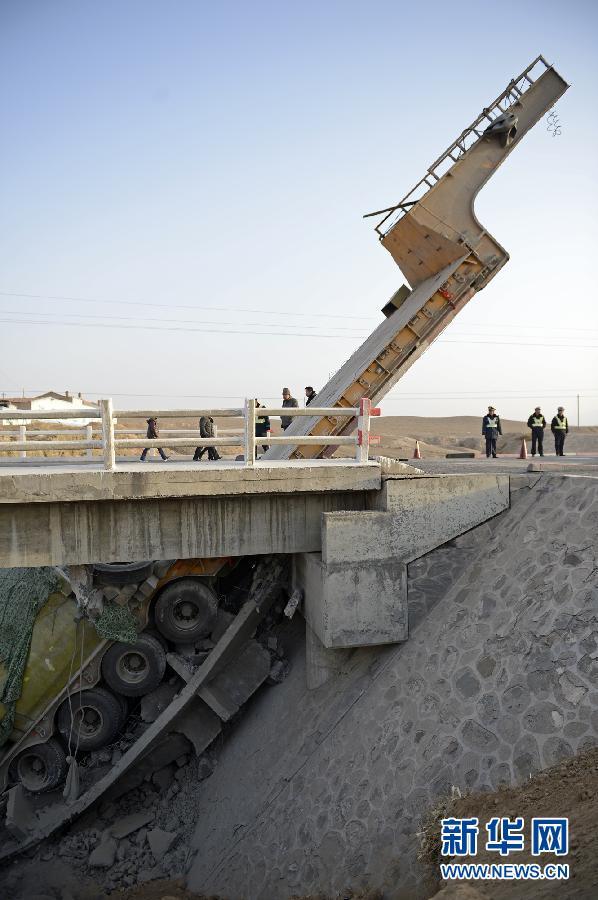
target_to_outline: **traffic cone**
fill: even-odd
[[[528,457],[526,442],[524,437],[522,437],[522,441],[521,446],[519,457],[521,459],[527,459]]]
[[[419,445],[419,441],[417,440],[416,440],[414,453],[412,458],[415,459],[422,459],[422,457]]]

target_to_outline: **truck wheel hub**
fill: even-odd
[[[126,681],[130,683],[134,681],[138,681],[145,677],[148,667],[148,663],[147,659],[142,653],[135,651],[130,651],[122,655],[119,661],[118,667],[120,676]]]
[[[188,627],[194,624],[198,614],[198,609],[196,605],[189,601],[181,601],[175,605],[174,614],[178,624],[182,627]]]

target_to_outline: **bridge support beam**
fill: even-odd
[[[407,564],[503,511],[509,506],[509,476],[491,475],[456,475],[433,479],[404,478],[385,480],[374,510],[326,512],[322,517],[322,552],[298,554],[294,562],[294,587],[304,591],[304,614],[308,624],[324,648],[334,649],[399,642],[408,638]]]

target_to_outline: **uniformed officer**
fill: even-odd
[[[557,415],[552,419],[551,426],[551,430],[554,436],[555,444],[555,452],[557,456],[564,456],[564,447],[566,435],[568,432],[568,421],[564,413],[564,407],[558,407]]]
[[[500,419],[493,406],[489,406],[487,415],[484,416],[482,423],[482,432],[486,441],[486,456],[496,458],[497,454],[496,449],[497,436],[502,434]]]
[[[546,426],[546,421],[541,412],[541,408],[537,406],[527,422],[527,426],[531,429],[532,438],[531,455],[536,456],[536,449],[540,456],[544,456],[543,447],[543,442],[544,430]]]

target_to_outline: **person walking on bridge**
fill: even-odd
[[[551,424],[551,430],[554,436],[555,444],[555,452],[557,456],[564,456],[564,447],[566,436],[568,433],[568,421],[564,413],[566,413],[563,406],[558,407],[557,415],[553,417]]]
[[[484,435],[486,443],[486,458],[496,458],[497,454],[496,450],[497,436],[502,435],[502,431],[500,419],[493,406],[489,406],[487,415],[484,416],[482,423],[482,434]]]
[[[296,398],[292,397],[289,389],[285,387],[282,392],[282,399],[283,397],[282,406],[284,408],[298,408],[298,402]],[[291,424],[294,418],[290,416],[281,416],[281,426],[283,431],[287,429]]]
[[[541,457],[544,456],[543,443],[544,430],[546,426],[546,421],[541,412],[541,409],[538,405],[528,419],[527,425],[531,430],[532,438],[531,451],[531,455],[535,456],[537,451]]]
[[[270,420],[269,416],[256,414],[255,425],[255,436],[259,438],[267,437],[270,430]],[[256,398],[255,403],[256,410],[257,410],[263,407]],[[266,444],[262,444],[262,450],[266,453],[270,446]],[[256,448],[256,458],[257,456],[257,446]]]
[[[310,404],[315,398],[317,393],[312,386],[306,386],[305,388],[306,406]]]
[[[203,455],[207,451],[209,460],[216,461],[222,459],[215,446],[204,446],[197,446],[194,454],[193,461],[200,461]],[[202,416],[199,421],[200,437],[205,438],[214,437],[214,425],[213,418],[209,416]]]
[[[151,417],[146,420],[148,426],[146,435],[148,439],[158,439],[159,435],[158,430],[157,417]],[[141,456],[139,460],[143,462],[145,461],[150,448],[144,448]],[[163,461],[170,459],[165,454],[162,448],[159,446],[158,451]]]

